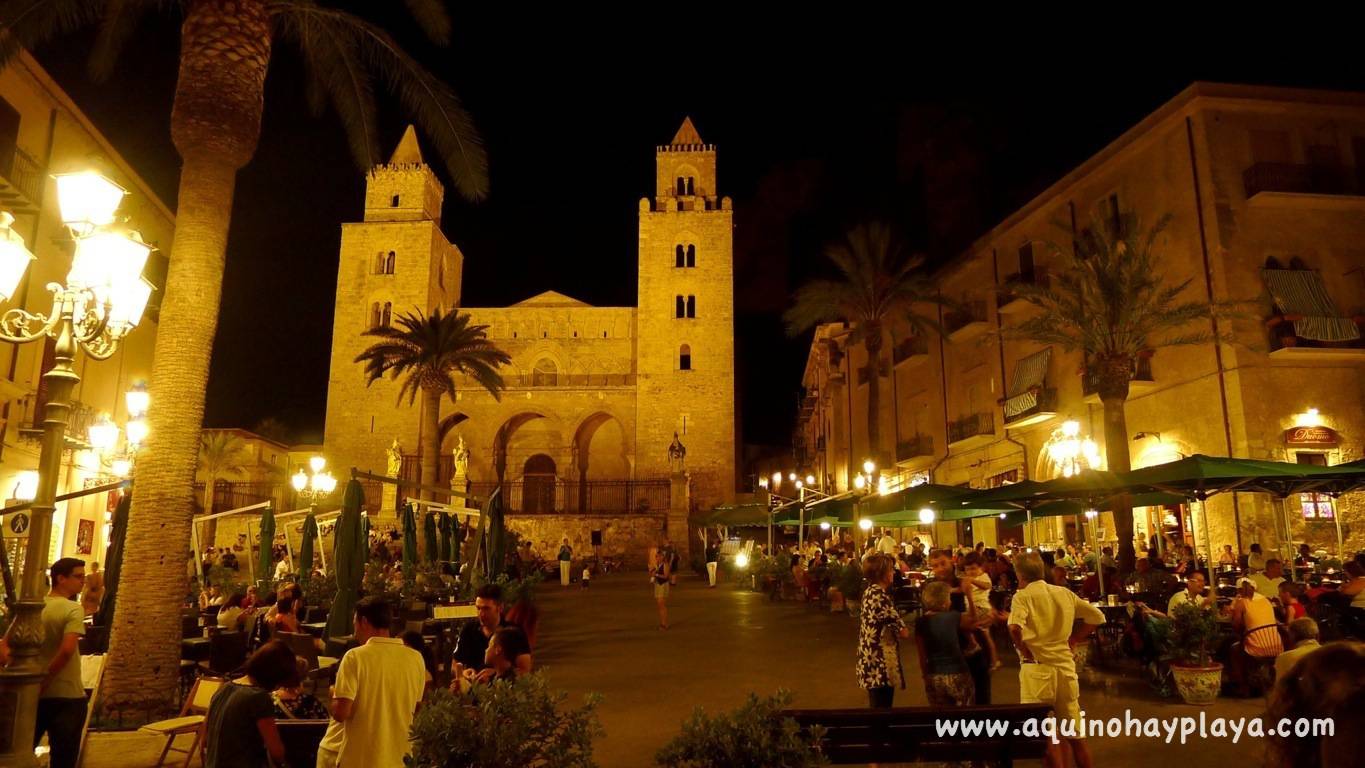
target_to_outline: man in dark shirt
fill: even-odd
[[[475,604],[477,615],[477,621],[466,623],[460,631],[453,657],[454,664],[478,671],[486,667],[485,656],[489,641],[495,631],[502,626],[506,626],[502,618],[502,590],[497,584],[488,584],[479,588],[476,593]],[[459,669],[452,669],[453,675],[458,680]]]

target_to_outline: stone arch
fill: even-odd
[[[519,453],[554,453],[554,446],[536,445],[519,446],[517,438],[521,436],[529,436],[526,426],[533,422],[540,422],[546,428],[539,431],[541,435],[548,435],[550,439],[537,441],[541,443],[557,442],[558,434],[558,421],[536,411],[521,411],[504,421],[495,434],[493,442],[493,465],[495,477],[501,482],[506,479],[510,456],[514,460]]]
[[[552,357],[546,356],[541,356],[535,362],[532,369],[532,386],[538,387],[549,386],[556,386],[559,382],[560,369]]]
[[[527,458],[522,467],[522,495],[520,508],[523,513],[546,513],[555,511],[555,495],[557,479],[557,465],[552,457],[544,453],[536,453]]]
[[[590,480],[625,480],[633,477],[633,437],[625,422],[609,409],[593,412],[581,420],[575,430],[572,446],[572,464],[569,480],[576,484],[576,490],[566,502],[577,504],[576,509],[587,511],[591,503],[588,492]]]

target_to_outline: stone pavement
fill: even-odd
[[[724,584],[711,591],[700,578],[684,575],[670,602],[670,630],[658,631],[651,588],[644,573],[624,573],[596,579],[588,590],[545,582],[538,592],[542,613],[536,663],[556,687],[568,691],[572,702],[591,690],[604,695],[599,712],[606,734],[597,744],[596,760],[604,768],[650,766],[655,750],[678,733],[681,721],[698,705],[712,712],[737,707],[750,690],[764,695],[783,687],[794,692],[797,707],[857,707],[867,702],[853,675],[857,628],[853,619],[795,602],[773,603],[759,595]],[[1088,718],[1122,716],[1128,708],[1139,718],[1180,716],[1255,717],[1265,709],[1262,700],[1221,699],[1208,709],[1152,697],[1144,683],[1087,672],[1082,677],[1082,702]],[[1169,765],[1194,759],[1201,765],[1261,764],[1265,745],[1252,741],[1209,741],[1167,745],[1162,740],[1126,738],[1089,740],[1096,766]],[[145,767],[153,765],[161,744],[157,739],[136,734],[92,734],[85,768]],[[897,694],[897,704],[925,705],[912,643],[904,660],[910,686]],[[1018,701],[1017,668],[1008,661],[993,677],[996,703]]]

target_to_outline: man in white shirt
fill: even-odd
[[[894,558],[899,552],[899,546],[889,530],[884,529],[877,543],[877,552],[889,555]]]
[[[1305,617],[1290,622],[1288,629],[1293,648],[1282,653],[1275,658],[1275,673],[1277,681],[1285,679],[1291,672],[1298,660],[1320,647],[1318,639],[1319,635],[1319,629],[1314,619]]]
[[[1020,585],[1013,599],[1008,625],[1010,636],[1020,656],[1020,703],[1047,703],[1053,706],[1060,735],[1064,728],[1074,736],[1061,738],[1061,745],[1049,745],[1052,765],[1067,765],[1063,746],[1069,747],[1078,768],[1091,768],[1092,762],[1081,733],[1078,677],[1076,673],[1073,648],[1105,621],[1104,614],[1068,589],[1045,583],[1045,566],[1037,553],[1026,553],[1015,557],[1014,566]],[[1077,628],[1076,620],[1084,622]]]
[[[348,651],[341,660],[332,694],[332,720],[319,748],[316,768],[401,768],[410,749],[408,735],[414,714],[424,692],[425,669],[421,655],[389,634],[393,618],[391,606],[379,597],[366,597],[357,604],[354,623],[356,639],[362,644]]]
[[[1279,599],[1279,585],[1284,582],[1282,562],[1273,558],[1266,561],[1264,573],[1253,573],[1248,577],[1254,585],[1258,594],[1272,600]]]
[[[1186,603],[1193,603],[1205,608],[1211,607],[1214,603],[1212,599],[1204,594],[1205,588],[1204,573],[1196,571],[1186,577],[1186,589],[1176,593],[1169,599],[1166,614],[1172,616],[1176,607]]]

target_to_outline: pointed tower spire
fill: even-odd
[[[410,123],[406,128],[402,137],[389,160],[390,165],[424,164],[414,128]]]
[[[689,116],[684,118],[684,120],[671,142],[671,146],[678,147],[678,146],[701,145],[704,143]]]

